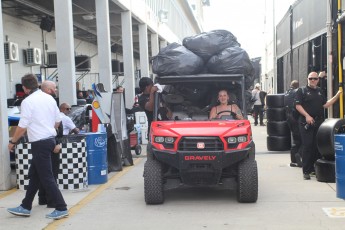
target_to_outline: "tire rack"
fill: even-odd
[[[290,130],[287,123],[286,118],[284,103],[284,94],[271,94],[266,96],[267,112],[266,110],[267,121],[267,149],[270,151],[286,151],[290,150],[291,146],[291,137]]]

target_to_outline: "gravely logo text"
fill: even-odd
[[[207,161],[205,160],[211,161],[216,160],[216,156],[184,156],[184,160],[189,161],[205,161],[203,160]]]

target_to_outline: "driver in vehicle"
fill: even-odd
[[[230,119],[237,119],[239,120],[244,119],[241,111],[239,107],[235,104],[229,104],[229,98],[230,100],[229,94],[227,90],[220,90],[218,93],[218,101],[219,105],[215,106],[211,109],[209,119],[220,119],[226,117],[233,117]]]

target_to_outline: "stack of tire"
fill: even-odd
[[[267,124],[267,149],[270,151],[286,151],[290,150],[291,146],[291,137],[290,130],[286,121],[286,116],[284,102],[284,94],[271,94],[266,96],[266,102],[267,108],[266,112]]]
[[[329,119],[324,121],[319,128],[316,138],[317,144],[318,149],[321,155],[321,159],[318,159],[315,163],[314,167],[317,181],[322,182],[331,183],[335,183],[335,156],[334,139],[334,135],[340,133],[344,133],[345,121],[344,119]]]

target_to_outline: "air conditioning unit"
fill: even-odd
[[[26,51],[26,65],[30,65],[31,66],[36,65],[40,65],[41,63],[41,49],[37,48],[27,48]]]
[[[48,52],[47,55],[47,67],[50,68],[57,68],[57,53],[55,52]]]
[[[19,61],[18,44],[10,42],[5,42],[4,45],[4,50],[5,62],[8,63],[17,62]]]

